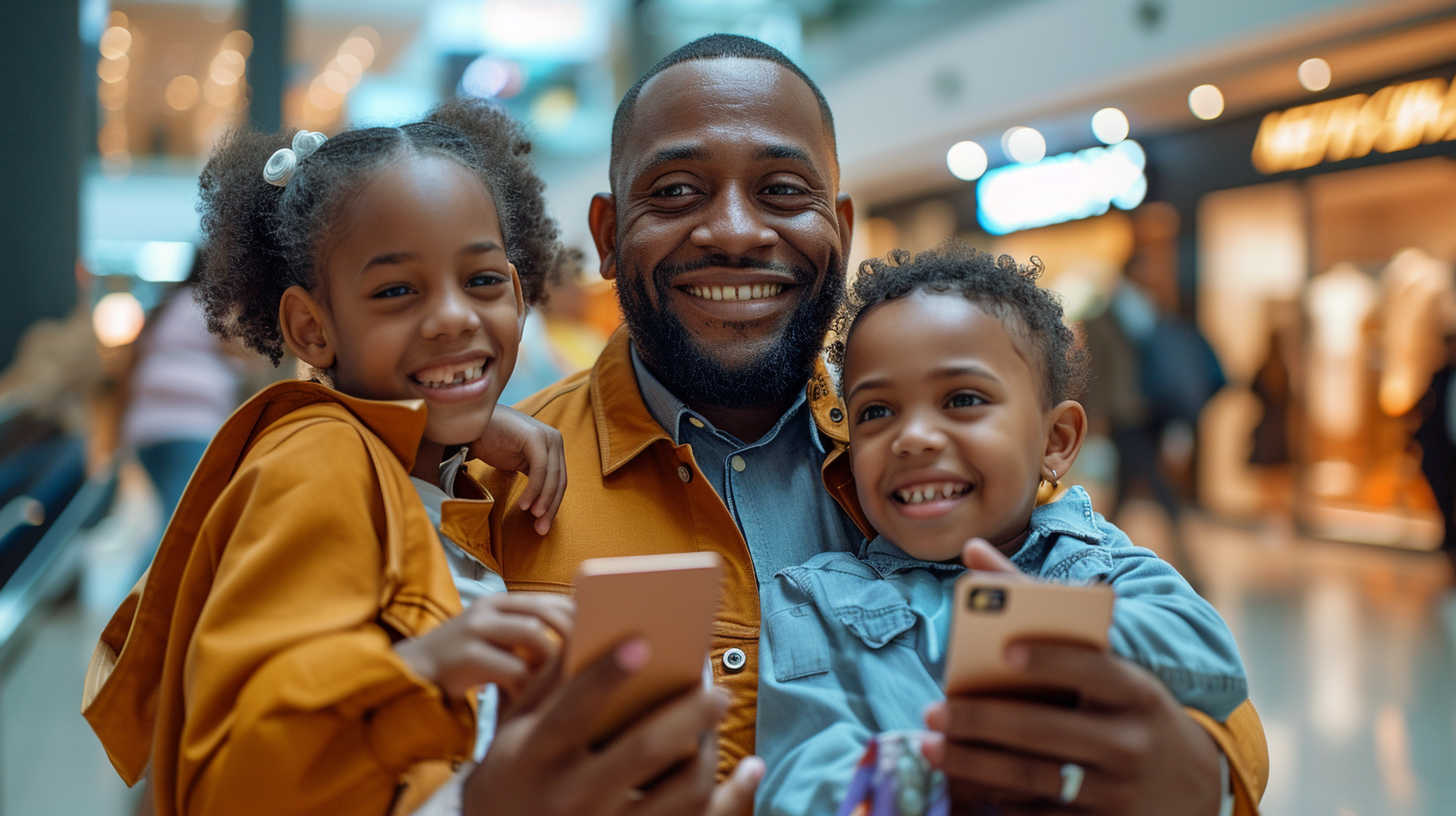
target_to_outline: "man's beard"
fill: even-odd
[[[619,300],[630,334],[649,369],[668,390],[685,403],[730,408],[780,406],[790,401],[791,395],[805,387],[845,292],[845,270],[842,257],[837,251],[831,256],[820,291],[812,291],[818,275],[810,268],[719,255],[686,264],[662,264],[651,275],[641,272],[618,277]],[[768,351],[741,367],[728,367],[700,348],[677,316],[666,308],[671,291],[667,283],[681,273],[706,267],[764,269],[791,273],[803,295],[782,334]],[[654,308],[648,295],[649,277],[656,289],[660,309]]]

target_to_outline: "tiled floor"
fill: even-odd
[[[1205,577],[1203,589],[1228,620],[1244,650],[1255,701],[1265,725],[1273,768],[1262,811],[1270,816],[1456,816],[1456,600],[1449,566],[1440,556],[1303,540],[1282,527],[1239,528],[1189,515],[1183,525],[1192,559]],[[73,602],[57,610],[41,628],[25,655],[0,682],[0,812],[8,816],[120,816],[131,809],[131,794],[121,785],[77,711],[84,668],[102,619]],[[1135,540],[1155,542],[1167,529],[1152,512],[1134,505],[1125,520]]]

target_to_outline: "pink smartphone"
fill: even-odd
[[[1106,651],[1115,595],[1110,585],[1074,586],[998,576],[994,573],[969,572],[957,579],[949,652],[945,676],[945,690],[948,695],[974,694],[1032,699],[1071,707],[1077,704],[1075,692],[1062,688],[1030,685],[1005,663],[1004,651],[1012,641],[1033,639],[1066,642]]]
[[[712,638],[712,625],[719,601],[722,566],[717,552],[700,552],[590,559],[580,564],[573,586],[577,611],[574,634],[567,645],[564,665],[566,676],[575,676],[629,637],[640,636],[651,645],[649,662],[620,687],[600,712],[590,731],[593,745],[600,745],[662,702],[702,682]]]

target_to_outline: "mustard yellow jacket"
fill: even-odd
[[[592,370],[574,375],[516,406],[563,433],[570,488],[549,532],[543,539],[533,532],[534,517],[515,509],[524,481],[509,473],[482,473],[481,482],[500,499],[491,518],[491,561],[485,562],[501,573],[511,589],[568,592],[577,564],[590,557],[711,550],[721,554],[726,565],[723,596],[715,624],[712,663],[716,681],[730,690],[734,698],[720,733],[720,774],[754,749],[759,639],[759,595],[750,553],[736,523],[694,460],[690,447],[676,445],[650,414],[641,397],[630,358],[627,331],[618,330]],[[1227,753],[1235,781],[1238,814],[1254,814],[1267,779],[1268,763],[1262,727],[1252,706],[1246,702],[1223,725],[1190,708],[1189,712]],[[822,367],[809,386],[809,404],[820,430],[834,445],[822,468],[825,487],[868,536],[874,534],[859,506],[845,453],[847,434],[842,409]],[[720,656],[734,646],[748,654],[747,664],[737,673],[726,673]]]
[[[424,633],[462,610],[440,543],[408,475],[426,421],[422,404],[360,401],[314,383],[286,382],[270,387],[237,411],[216,436],[189,484],[147,575],[106,626],[87,675],[83,710],[117,770],[132,785],[150,768],[158,814],[386,814],[423,767],[444,765],[425,775],[433,785],[448,776],[449,762],[468,758],[476,720],[468,704],[445,700],[436,686],[411,672],[392,650],[394,641]],[[446,502],[445,526],[467,550],[483,540],[490,503],[483,493],[480,501]]]

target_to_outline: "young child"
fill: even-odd
[[[572,606],[565,598],[511,593],[479,561],[491,499],[459,466],[465,446],[497,466],[529,471],[531,508],[546,526],[564,487],[559,435],[495,404],[514,363],[525,304],[541,294],[560,252],[521,130],[502,110],[480,101],[444,103],[422,123],[293,137],[233,132],[201,174],[206,266],[199,295],[214,333],[239,338],[277,363],[288,349],[328,383],[289,381],[266,389],[238,411],[218,433],[187,488],[147,576],[109,622],[88,673],[84,713],[128,784],[149,772],[159,816],[178,814],[386,813],[403,795],[415,802],[430,791],[406,790],[408,783],[448,778],[450,762],[469,759],[477,732],[470,692],[487,682],[517,693],[554,654],[571,625]]]
[[[925,706],[944,697],[941,687],[961,551],[972,538],[986,539],[1026,574],[1061,582],[1107,581],[1118,594],[1110,640],[1113,651],[1157,674],[1181,702],[1223,721],[1246,696],[1245,675],[1235,642],[1220,616],[1172,568],[1093,512],[1087,493],[1077,486],[1047,502],[1076,457],[1086,431],[1086,414],[1075,399],[1086,361],[1053,296],[1035,285],[1039,271],[953,243],[911,258],[903,250],[863,265],[841,324],[849,329],[844,344],[830,354],[841,367],[852,467],[860,507],[879,534],[855,554],[826,553],[778,574],[764,592],[759,718],[778,726],[761,733],[757,749],[769,767],[758,794],[759,814],[828,814],[839,805],[872,734],[922,727]]]

